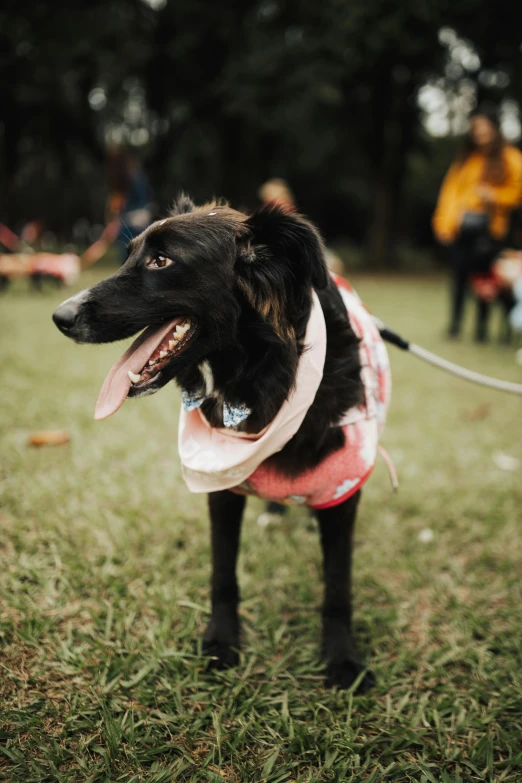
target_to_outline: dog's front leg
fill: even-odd
[[[239,645],[239,619],[238,614],[239,592],[236,574],[236,565],[239,546],[242,517],[246,498],[226,490],[208,494],[208,501],[211,524],[212,570],[211,591],[211,599],[212,611],[210,621],[203,637],[203,652],[211,657],[210,667],[221,669],[237,665]]]
[[[349,688],[365,668],[363,664],[352,636],[351,578],[353,537],[357,508],[361,493],[359,491],[341,505],[335,507],[316,511],[320,532],[324,563],[325,594],[322,612],[323,626],[322,652],[326,663],[326,684],[330,687]],[[366,673],[359,686],[359,691],[367,690],[373,683],[372,673]]]

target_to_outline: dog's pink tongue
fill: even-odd
[[[131,384],[128,371],[139,374],[147,363],[152,354],[169,332],[174,330],[180,319],[178,318],[168,324],[159,328],[153,327],[147,328],[133,343],[118,362],[111,368],[103,384],[96,404],[94,416],[95,420],[102,420],[116,412],[126,400]]]

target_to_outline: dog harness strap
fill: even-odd
[[[388,470],[392,486],[395,492],[399,487],[399,483],[397,473],[395,467],[391,458],[387,451],[380,445],[378,447],[378,452],[384,460]]]

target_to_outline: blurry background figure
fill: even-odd
[[[287,182],[281,178],[272,178],[263,184],[258,191],[258,195],[263,204],[272,204],[292,213],[297,210],[296,202],[293,194]],[[328,267],[332,272],[342,275],[345,271],[341,260],[338,255],[328,248],[326,248],[326,259]]]
[[[42,221],[38,220],[33,220],[25,224],[21,232],[21,238],[24,243],[34,248],[42,236],[44,227]]]
[[[448,331],[450,337],[459,336],[465,298],[470,274],[487,274],[495,257],[500,251],[508,230],[511,213],[522,201],[522,154],[514,147],[506,143],[502,135],[496,113],[491,106],[482,106],[471,115],[469,130],[461,150],[448,172],[442,186],[433,220],[434,231],[439,241],[449,247],[453,278],[451,306],[451,319]],[[484,342],[487,338],[487,323],[490,305],[486,299],[478,298],[475,340]]]
[[[516,334],[522,334],[522,250],[511,249],[503,251],[493,264],[491,271],[488,276],[474,278],[472,282],[473,289],[478,290],[478,294],[488,301],[498,301],[504,306],[505,318],[503,334],[504,342],[510,342],[513,330]]]
[[[129,241],[143,231],[150,224],[152,217],[152,192],[149,181],[138,160],[121,147],[115,146],[108,149],[107,164],[109,191],[107,224],[115,218],[120,218],[120,228],[116,241],[120,255],[120,263],[124,263],[126,256],[126,249]]]
[[[516,327],[517,312],[513,312],[517,302],[516,291],[520,290],[517,286],[522,278],[522,252],[515,249],[506,249],[494,260],[489,271],[481,274],[472,274],[470,280],[470,289],[481,303],[491,304],[496,303],[500,306],[504,317],[501,322],[500,341],[507,343],[511,342],[513,330],[520,331]]]
[[[7,253],[0,252],[0,293],[6,290],[11,280],[19,278],[28,278],[35,290],[42,290],[43,280],[50,280],[59,286],[76,284],[82,270],[97,262],[114,242],[120,229],[120,220],[114,217],[94,243],[87,247],[82,254],[78,255],[76,245],[65,246],[64,252],[49,252],[46,245],[53,246],[57,240],[51,232],[43,233],[43,222],[33,221],[25,225],[20,237],[0,222],[0,247],[4,246],[11,252]],[[36,243],[37,247],[28,243]]]
[[[263,204],[272,204],[290,212],[296,211],[296,206],[294,197],[288,185],[284,179],[278,178],[274,178],[269,180],[260,187],[258,191],[258,195]]]

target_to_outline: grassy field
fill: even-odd
[[[520,471],[506,472],[495,465],[496,451],[522,458],[521,399],[467,385],[391,348],[395,396],[383,443],[395,461],[402,486],[392,495],[385,467],[379,464],[365,492],[359,516],[355,570],[355,619],[361,645],[377,677],[377,687],[364,697],[324,690],[318,658],[320,559],[316,530],[306,512],[294,509],[282,525],[262,530],[254,523],[261,503],[249,500],[240,564],[244,645],[240,669],[209,676],[195,646],[208,614],[209,551],[204,497],[190,496],[180,477],[176,445],[178,393],[170,386],[151,398],[125,404],[119,414],[100,424],[92,420],[93,407],[105,373],[123,348],[76,346],[57,333],[50,317],[62,294],[30,295],[21,283],[0,300],[2,392],[0,474],[0,779],[25,783],[53,781],[176,783],[183,781],[251,781],[315,783],[319,781],[520,782],[522,778],[522,485]],[[370,308],[414,340],[472,368],[516,381],[522,376],[511,348],[441,340],[447,293],[442,279],[355,279]],[[34,450],[26,444],[29,432],[47,428],[68,428],[72,438],[69,446]]]

